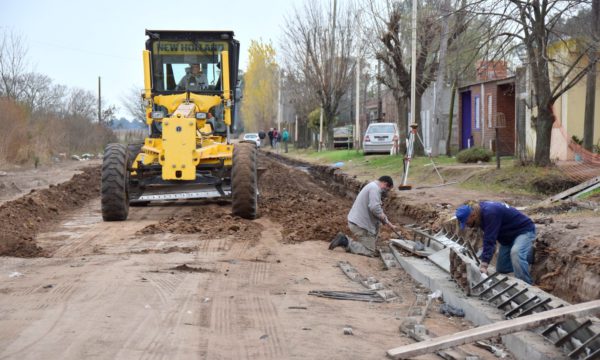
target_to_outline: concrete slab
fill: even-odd
[[[444,301],[454,306],[462,308],[466,314],[466,319],[477,325],[483,325],[505,320],[502,312],[490,306],[488,302],[474,298],[467,297],[456,285],[452,280],[449,275],[428,260],[402,256],[396,251],[396,258],[405,271],[411,275],[414,279],[430,289],[431,291],[440,290],[443,295]],[[518,360],[536,360],[567,359],[566,354],[549,342],[545,340],[542,336],[530,331],[524,331],[502,336],[503,342]]]

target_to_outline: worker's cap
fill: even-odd
[[[455,214],[458,221],[459,221],[460,229],[464,229],[466,222],[468,218],[472,212],[473,209],[468,205],[460,205],[456,210]]]

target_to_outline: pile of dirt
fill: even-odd
[[[313,240],[330,241],[338,231],[347,232],[347,213],[352,205],[351,200],[333,195],[316,182],[306,172],[283,164],[259,153],[259,167],[265,169],[259,180],[259,216],[269,217],[283,226],[282,234],[284,242],[291,243]],[[234,235],[241,240],[256,240],[263,229],[261,224],[231,215],[231,203],[221,202],[204,202],[195,209],[177,217],[173,216],[146,227],[137,234],[150,234],[168,232],[180,234],[196,234],[202,239],[220,238],[230,235]]]
[[[260,166],[267,169],[259,180],[260,192],[260,200],[259,209],[261,216],[267,216],[283,225],[282,233],[284,242],[292,243],[313,240],[330,241],[339,231],[347,233],[347,214],[352,205],[352,201],[347,198],[335,195],[318,183],[306,172],[293,167],[284,165],[261,154],[259,161]]]
[[[28,194],[16,200],[7,202],[0,207],[0,255],[26,257],[45,256],[44,251],[34,243],[34,238],[37,233],[55,223],[57,217],[81,206],[86,202],[98,196],[100,189],[100,167],[95,166],[82,169],[83,173],[75,175],[67,182],[56,185],[50,185],[48,189],[38,190],[33,190]]]
[[[537,225],[538,235],[535,245],[536,253],[536,259],[532,269],[532,276],[536,285],[554,295],[574,303],[593,300],[600,298],[600,236],[597,231],[600,226],[600,218],[570,214],[572,216],[564,216],[554,217],[551,222],[547,221],[545,225]]]
[[[329,240],[339,231],[347,233],[347,215],[357,194],[368,181],[363,182],[339,169],[324,165],[313,165],[283,157],[272,153],[266,153],[263,161],[269,163],[269,170],[261,179],[261,189],[269,200],[261,204],[261,212],[264,207],[271,217],[278,219],[287,228],[283,238],[290,242],[310,240]],[[388,197],[382,199],[385,212],[392,222],[398,225],[413,223],[417,223],[437,229],[441,223],[439,212],[435,205],[409,202],[406,197],[391,192]],[[398,236],[387,227],[381,227],[379,239],[397,238]],[[407,239],[411,233],[402,228],[398,228],[401,235]],[[281,184],[286,184],[284,194],[278,194]],[[279,201],[286,196],[290,199],[289,204]],[[278,162],[273,162],[270,158],[275,158]],[[293,206],[288,210],[284,210],[287,206]],[[290,166],[281,165],[282,161]],[[308,170],[310,177],[307,172],[298,169]],[[291,212],[291,216],[284,215]]]
[[[258,239],[264,227],[256,222],[231,215],[231,207],[230,202],[205,200],[207,201],[196,201],[197,205],[191,210],[177,216],[171,216],[156,223],[145,227],[136,233],[142,235],[161,233],[188,234],[196,234],[199,239],[208,239],[223,238],[229,236],[235,236],[238,240],[254,242]]]

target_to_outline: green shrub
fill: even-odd
[[[461,163],[476,163],[480,161],[483,162],[489,162],[493,156],[492,152],[486,149],[477,147],[471,147],[473,148],[466,149],[459,152],[456,156],[457,161]]]

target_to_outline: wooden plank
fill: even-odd
[[[600,183],[600,176],[598,176],[564,191],[549,198],[541,202],[541,204],[548,204],[562,199],[578,192],[586,189],[596,184]]]
[[[490,324],[471,329],[457,333],[439,337],[431,340],[403,346],[388,350],[387,353],[388,357],[395,359],[403,359],[410,358],[424,354],[489,338],[521,331],[542,326],[552,322],[557,322],[576,317],[589,315],[592,316],[600,311],[600,299],[588,302],[564,307],[513,319]]]
[[[599,188],[600,188],[600,183],[597,184],[587,188],[586,189],[579,192],[568,198],[571,199],[576,199],[586,194]]]

